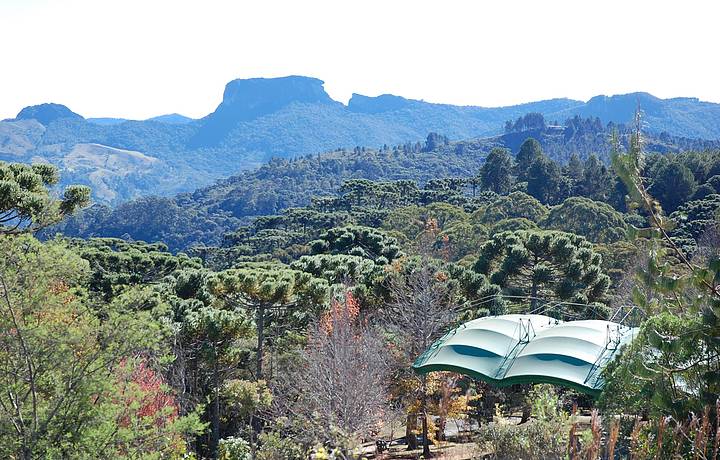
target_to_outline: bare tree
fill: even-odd
[[[691,261],[696,264],[701,266],[706,264],[711,260],[720,256],[720,225],[718,222],[714,222],[707,226],[702,234],[697,238],[697,248],[693,254]]]
[[[308,344],[295,365],[279,375],[274,388],[276,407],[284,415],[299,421],[305,425],[305,429],[314,439],[302,440],[308,442],[320,440],[337,444],[344,442],[355,442],[376,434],[384,422],[388,398],[386,389],[388,376],[383,341],[377,332],[359,319],[358,304],[348,292],[343,300],[334,301],[331,308],[318,323],[311,327]]]
[[[453,296],[447,282],[447,276],[427,253],[410,261],[392,278],[388,286],[391,300],[387,305],[385,318],[388,329],[392,334],[401,355],[399,371],[403,378],[420,380],[416,393],[408,395],[409,399],[408,404],[413,404],[419,399],[422,419],[423,447],[423,454],[426,458],[430,456],[428,436],[426,398],[426,377],[415,375],[411,369],[411,363],[437,339],[444,334],[457,318],[458,309],[453,302]],[[416,425],[417,414],[409,412],[406,428],[409,449],[418,448],[413,431]]]
[[[624,274],[619,281],[612,297],[610,320],[629,325],[637,324],[650,313],[637,304],[636,297],[639,293],[642,297],[653,301],[661,298],[662,294],[646,283],[641,280],[656,276],[656,268],[654,264],[654,258],[658,251],[662,250],[662,246],[655,241],[636,242],[638,249],[635,254],[627,263],[624,268]]]

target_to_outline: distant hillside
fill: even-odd
[[[48,125],[54,121],[61,119],[79,120],[83,120],[82,116],[72,111],[65,106],[60,104],[50,103],[40,104],[40,105],[25,107],[19,112],[15,119],[16,121],[25,120],[35,120],[44,125]]]
[[[452,140],[495,136],[502,133],[505,122],[531,112],[541,113],[550,125],[565,125],[565,121],[576,115],[600,119],[601,124],[629,122],[638,104],[646,113],[645,123],[650,131],[676,137],[720,139],[720,105],[689,98],[663,100],[644,93],[609,97],[597,96],[586,103],[568,99],[553,99],[507,107],[493,108],[436,104],[389,95],[371,97],[354,94],[347,106],[331,99],[325,91],[321,79],[294,76],[282,78],[233,80],[226,86],[222,101],[214,112],[197,121],[173,113],[142,121],[107,118],[86,119],[60,104],[44,104],[23,109],[15,119],[0,122],[0,161],[49,161],[65,169],[73,161],[65,161],[78,144],[95,144],[111,149],[136,152],[157,161],[124,171],[103,169],[99,157],[87,163],[82,175],[71,170],[64,177],[93,186],[95,201],[115,205],[129,199],[147,195],[170,195],[208,185],[218,179],[261,165],[272,157],[293,158],[312,153],[363,146],[399,145],[424,139],[430,131],[440,133]]]
[[[607,162],[609,129],[596,120],[573,117],[564,128],[555,126],[463,141],[451,141],[442,135],[430,134],[424,143],[411,143],[378,149],[359,147],[348,150],[339,150],[292,159],[274,159],[258,168],[220,181],[213,185],[170,198],[148,197],[122,204],[114,210],[106,206],[96,206],[67,221],[57,230],[72,236],[98,236],[125,237],[147,241],[164,241],[174,250],[186,249],[194,245],[216,245],[221,243],[224,235],[255,217],[275,214],[289,208],[308,205],[313,196],[337,196],[343,181],[350,179],[389,180],[414,180],[425,186],[431,180],[449,178],[467,178],[475,176],[492,147],[506,147],[516,154],[521,144],[530,137],[539,140],[546,154],[563,163],[575,152],[583,160],[594,152]],[[646,151],[664,153],[685,150],[720,150],[720,141],[710,142],[664,135],[646,137]],[[609,126],[623,134],[624,126]]]
[[[90,123],[101,125],[113,125],[123,123],[130,120],[121,118],[103,117],[97,118],[87,118],[86,120]]]
[[[124,181],[129,177],[141,175],[146,170],[151,169],[159,163],[158,159],[139,152],[114,148],[98,144],[88,144],[80,143],[75,145],[69,153],[62,158],[63,169],[70,182],[74,177],[76,182],[83,181],[82,178],[87,178],[93,187],[93,191],[97,200],[103,202],[114,202],[128,198],[117,195],[118,183]]]
[[[147,121],[156,121],[171,124],[186,124],[195,121],[194,119],[185,116],[177,113],[167,114],[154,117],[148,119]]]
[[[592,98],[586,103],[574,108],[561,110],[551,116],[557,119],[562,120],[574,115],[579,115],[583,117],[597,117],[604,122],[627,123],[632,119],[632,115],[638,107],[642,109],[646,126],[656,133],[666,132],[672,135],[691,138],[720,139],[720,104],[700,101],[696,98],[683,98],[661,99],[647,93],[641,93],[611,96],[597,96]]]
[[[144,121],[154,121],[172,124],[185,124],[193,122],[194,119],[175,113],[171,114],[167,114],[149,118]],[[97,118],[87,118],[88,122],[100,125],[114,125],[126,122],[131,120],[122,118],[102,117]]]

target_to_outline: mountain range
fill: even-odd
[[[669,138],[720,139],[720,105],[691,98],[661,99],[646,93],[594,97],[586,102],[562,98],[494,108],[430,103],[387,94],[375,97],[354,94],[347,105],[334,100],[324,91],[322,80],[301,76],[240,79],[227,83],[221,102],[213,113],[196,120],[177,114],[163,115],[142,121],[113,118],[85,118],[61,104],[44,104],[23,108],[14,119],[0,121],[0,160],[27,162],[48,161],[61,167],[63,183],[83,183],[92,186],[95,201],[112,205],[146,195],[169,195],[193,190],[242,171],[257,167],[274,157],[289,158],[358,146],[400,145],[424,140],[430,132],[440,133],[452,140],[493,137],[503,134],[505,122],[529,113],[539,113],[558,130],[566,129],[566,120],[579,116],[599,120],[602,124],[630,122],[637,107],[643,110],[646,129]],[[678,142],[665,142],[663,148],[671,148]]]

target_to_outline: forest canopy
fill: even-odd
[[[473,445],[490,455],[530,448],[594,458],[622,451],[658,458],[717,450],[719,350],[720,235],[717,226],[720,203],[720,150],[646,154],[640,131],[619,131],[607,151],[594,155],[548,154],[549,143],[526,137],[514,150],[454,143],[439,135],[429,136],[425,145],[370,149],[270,162],[258,170],[176,198],[146,198],[111,209],[95,206],[69,217],[88,203],[88,190],[79,186],[57,191],[57,171],[45,165],[0,164],[0,284],[0,457],[6,458],[142,458],[301,459],[311,455],[359,456],[361,446],[377,442],[377,450],[400,428],[405,448],[427,458],[450,435],[449,422],[465,424]],[[637,339],[604,369],[605,389],[595,401],[561,386],[494,387],[458,373],[434,373],[420,379],[410,366],[433,342],[464,321],[487,316],[534,311],[558,319],[605,319],[640,328]],[[508,124],[508,136],[522,129],[551,130],[535,116]],[[572,407],[592,411],[590,426],[581,425]],[[603,128],[575,120],[576,132]],[[520,425],[506,422],[519,414]]]

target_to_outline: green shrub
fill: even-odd
[[[229,437],[220,440],[219,443],[218,456],[218,460],[251,460],[252,456],[249,444],[245,439],[234,437]]]
[[[497,459],[550,460],[564,458],[567,447],[568,430],[566,425],[558,421],[548,421],[532,420],[521,425],[517,425],[501,422],[495,422],[481,428],[478,437],[478,442],[492,451],[490,458]]]
[[[289,438],[280,436],[278,433],[272,432],[264,433],[259,436],[259,442],[260,446],[257,453],[257,460],[303,460],[305,457],[303,447]]]
[[[528,422],[518,425],[500,417],[494,422],[480,428],[477,440],[480,445],[489,449],[492,453],[490,458],[497,459],[509,459],[540,460],[565,458],[571,422],[569,415],[560,409],[560,402],[551,385],[536,385],[529,394],[528,401],[532,408],[533,419]]]

